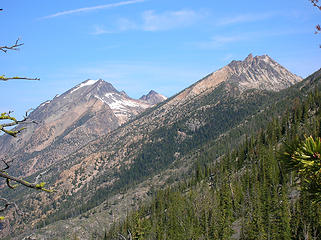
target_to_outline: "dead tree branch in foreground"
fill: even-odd
[[[314,6],[320,10],[321,10],[321,1],[317,0],[309,0],[313,5]],[[320,24],[317,24],[315,28],[316,28],[315,33],[316,34],[320,34],[321,32],[321,28]],[[321,44],[320,47],[321,49]]]
[[[9,130],[5,128],[16,126],[22,123],[27,124],[37,124],[37,122],[35,121],[30,121],[28,118],[28,113],[33,109],[31,109],[27,111],[23,119],[21,120],[19,120],[9,115],[13,112],[11,111],[7,112],[9,113],[1,113],[0,116],[0,121],[10,121],[2,124],[0,122],[0,133],[1,131],[3,132],[14,137],[17,137],[17,133],[18,134],[26,128],[24,127],[23,127],[17,130]]]
[[[18,38],[15,43],[16,44],[14,44],[10,46],[0,46],[0,51],[4,51],[2,52],[7,53],[8,50],[19,50],[19,47],[23,45],[25,43],[19,43],[19,40],[21,39]]]
[[[14,44],[10,46],[0,46],[0,51],[7,53],[8,50],[19,50],[19,46],[20,47],[25,44],[23,43],[19,43],[20,39],[18,38]],[[14,77],[5,77],[5,75],[1,75],[0,78],[0,80],[4,81],[13,80],[40,80],[39,78],[35,78],[21,77],[16,76]],[[0,9],[1,12],[3,10],[1,9]]]
[[[40,80],[39,78],[35,78],[19,77],[15,76],[17,77],[5,77],[5,75],[1,75],[3,76],[0,76],[0,80],[2,81],[15,80]]]
[[[1,131],[11,136],[16,137],[19,133],[25,129],[24,127],[17,130],[9,130],[5,128],[10,127],[12,127],[22,123],[32,123],[37,124],[37,122],[35,121],[29,120],[28,115],[31,109],[26,112],[26,113],[23,119],[22,120],[18,120],[10,115],[12,112],[5,113],[1,113],[0,117],[0,121],[7,120],[5,121],[10,121],[12,122],[0,124],[0,131]],[[38,176],[36,183],[31,183],[19,178],[12,176],[5,172],[10,166],[8,162],[3,159],[2,160],[6,166],[5,168],[0,170],[0,177],[5,178],[8,186],[10,188],[15,188],[16,186],[11,185],[9,181],[13,181],[21,184],[27,187],[36,189],[48,192],[52,192],[54,190],[51,190],[44,188],[45,183],[44,182],[38,183]]]
[[[3,169],[0,169],[0,177],[5,179],[8,187],[12,189],[16,188],[19,185],[12,185],[11,182],[14,182],[22,185],[26,187],[35,189],[47,192],[53,192],[54,190],[49,189],[45,188],[45,182],[39,182],[39,178],[41,177],[43,173],[36,177],[36,182],[32,183],[22,179],[11,175],[5,171],[10,168],[10,163],[13,162],[6,159],[9,157],[4,157],[6,158],[0,160],[6,165]],[[17,134],[21,133],[25,128],[23,127],[17,130],[9,130],[5,128],[17,126],[22,123],[25,124],[37,124],[37,122],[29,119],[28,114],[31,109],[26,112],[26,114],[22,120],[18,120],[10,115],[13,112],[3,113],[0,114],[0,121],[4,121],[6,122],[0,125],[0,132],[4,132],[4,133],[17,138]],[[2,206],[0,206],[0,213],[5,211],[10,207],[8,206],[13,206],[18,215],[22,215],[20,210],[14,202],[10,202],[4,198],[0,198],[0,203],[2,203]],[[4,219],[4,217],[0,216],[0,220]]]

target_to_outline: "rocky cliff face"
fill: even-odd
[[[16,158],[26,163],[22,166],[15,166],[15,170],[24,175],[29,175],[38,170],[51,165],[84,145],[100,136],[104,135],[115,129],[147,108],[151,107],[153,104],[145,101],[137,100],[130,98],[123,92],[117,91],[111,84],[101,80],[87,80],[49,101],[44,102],[32,112],[29,116],[31,120],[35,120],[39,124],[28,125],[25,131],[15,139],[9,136],[2,136],[0,139],[0,151]]]

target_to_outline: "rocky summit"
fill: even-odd
[[[156,104],[161,102],[167,99],[166,97],[158,93],[153,90],[151,90],[147,95],[143,95],[140,99],[141,100],[147,102],[151,104]]]
[[[233,61],[227,66],[224,68],[228,68],[229,75],[229,81],[238,85],[240,90],[251,89],[257,89],[274,91],[278,91],[286,88],[302,80],[302,78],[290,72],[267,55],[253,57],[250,53],[243,61]]]

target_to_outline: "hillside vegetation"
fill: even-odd
[[[281,115],[274,117],[266,127],[259,130],[255,136],[246,137],[245,141],[238,147],[218,160],[213,162],[213,149],[209,148],[203,153],[195,167],[194,175],[190,177],[186,176],[184,180],[173,186],[154,192],[152,201],[143,205],[137,210],[128,215],[125,221],[120,224],[115,224],[111,230],[106,235],[106,239],[119,239],[120,234],[126,237],[129,231],[134,239],[294,239],[321,239],[321,204],[313,204],[307,193],[299,191],[297,173],[288,173],[278,159],[283,143],[290,144],[295,140],[302,139],[307,136],[321,137],[321,108],[321,89],[315,88],[312,92],[300,98],[298,97],[287,103],[289,109]],[[320,77],[305,81],[300,87],[302,91],[316,87]]]

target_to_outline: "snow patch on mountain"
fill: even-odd
[[[83,87],[92,85],[96,83],[96,82],[100,80],[87,80],[87,81],[82,83],[70,92],[71,93],[72,93],[78,90]]]
[[[150,107],[150,104],[147,104],[139,102],[135,100],[125,98],[123,95],[120,95],[116,93],[106,93],[103,98],[99,97],[100,96],[95,95],[95,97],[108,105],[115,113],[120,111],[121,112],[125,112],[129,111],[129,108],[133,108],[137,107],[146,108]]]
[[[42,107],[50,103],[52,101],[50,100],[49,100],[45,102],[40,105],[39,107]]]
[[[125,112],[128,108],[126,107],[139,107],[143,105],[137,103],[133,101],[122,99],[124,100],[116,100],[110,104],[108,105],[114,110],[125,110]]]

